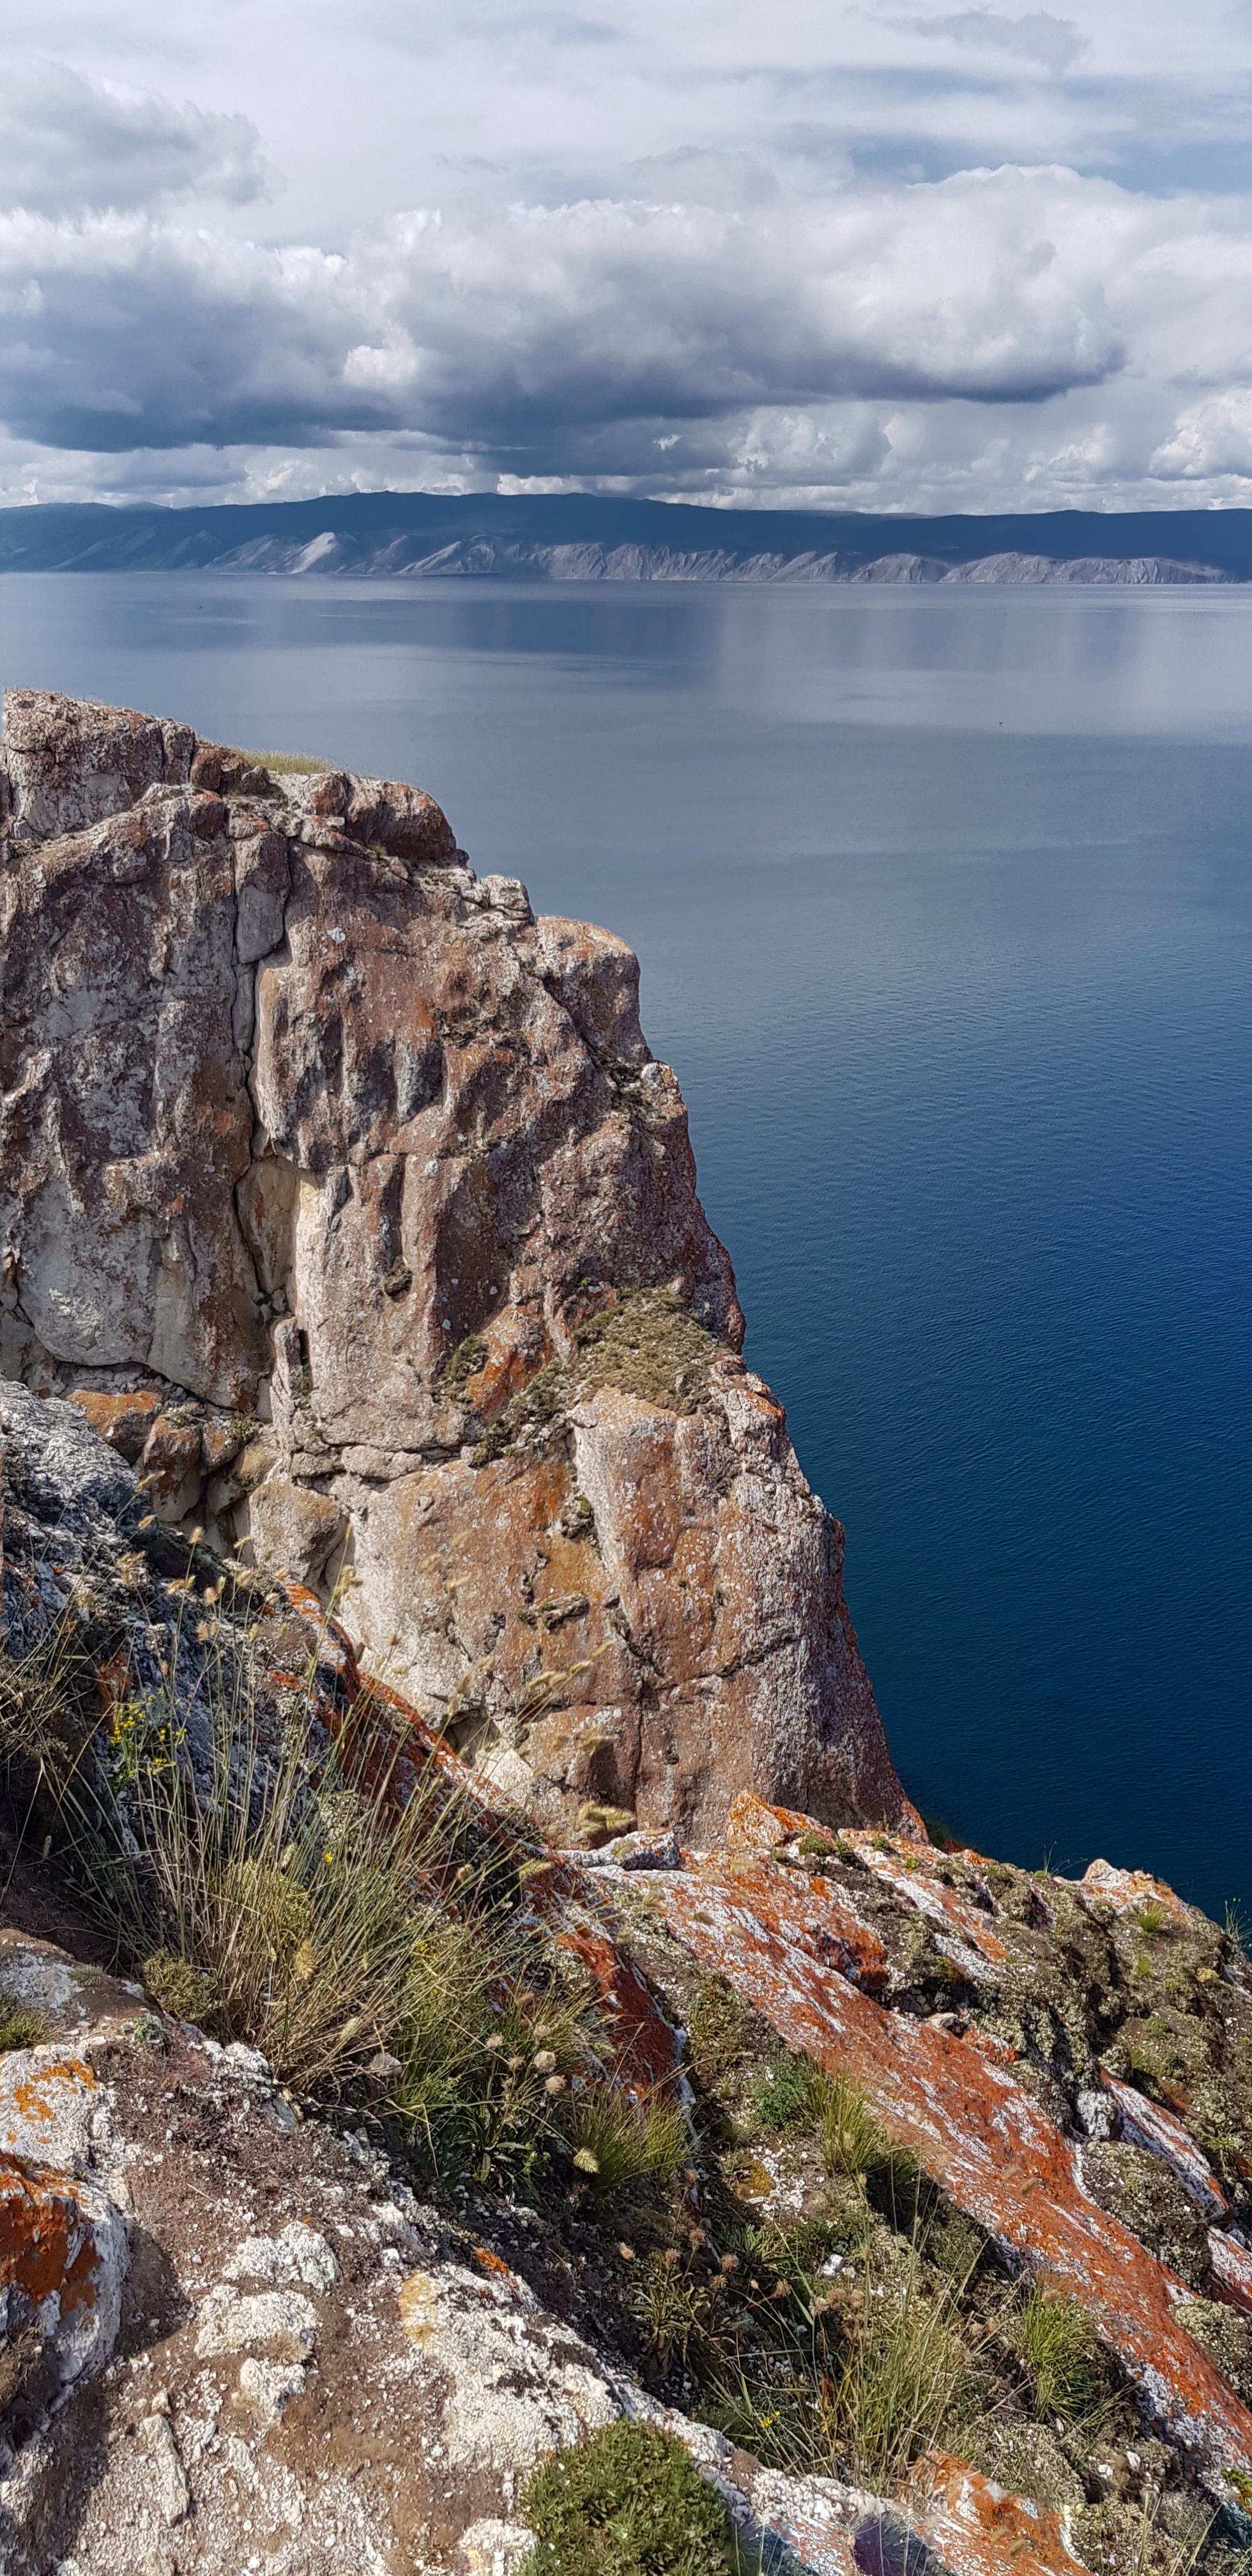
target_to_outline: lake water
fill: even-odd
[[[1252,1665],[1252,1183],[1252,592],[876,591],[270,583],[161,576],[9,576],[0,582],[2,677],[169,712],[236,743],[301,748],[430,786],[480,868],[523,875],[537,907],[601,920],[640,950],[646,1030],[684,1083],[707,1208],[732,1251],[749,1320],[749,1355],[785,1399],[804,1468],[848,1529],[848,1593],[899,1766],[918,1803],[989,1852],[1069,1869],[1097,1854],[1158,1870],[1211,1909],[1252,1896],[1249,1706]]]

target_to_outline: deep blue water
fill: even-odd
[[[425,783],[441,798],[478,866],[525,876],[537,906],[601,919],[639,948],[647,1033],[683,1079],[707,1207],[733,1252],[750,1326],[749,1355],[785,1398],[804,1468],[847,1525],[849,1596],[900,1768],[919,1803],[986,1850],[1076,1867],[1096,1853],[1153,1867],[1212,1909],[1252,1896],[1249,1706],[1252,1668],[1252,1183],[1252,593],[770,591],[236,582],[163,576],[13,577],[0,581],[2,677],[155,708],[252,747],[294,746]]]

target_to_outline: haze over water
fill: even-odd
[[[0,582],[0,663],[6,683],[54,687],[188,718],[204,734],[422,781],[444,804],[477,867],[524,876],[536,907],[603,921],[640,950],[645,1031],[683,1081],[706,1207],[732,1252],[749,1321],[748,1355],[786,1401],[801,1464],[848,1529],[848,1594],[899,1767],[918,1804],[988,1852],[1072,1870],[1096,1854],[1153,1868],[1212,1910],[1252,1895],[1249,1726],[1252,1662],[1252,1178],[1252,592],[900,591],[268,583],[171,576],[11,576]]]

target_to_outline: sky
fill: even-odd
[[[195,0],[0,0],[0,504],[69,499],[178,502],[288,498],[361,489],[604,491],[748,506],[913,511],[1252,505],[1252,0],[1075,0],[1077,13],[909,0],[668,0],[352,0]]]

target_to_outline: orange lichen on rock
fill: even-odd
[[[0,2152],[80,2172],[85,2166],[85,2095],[94,2092],[96,2078],[83,2058],[49,2056],[46,2052],[12,2051],[0,2063]]]
[[[91,1428],[131,1464],[137,1463],[161,1405],[161,1396],[150,1390],[121,1391],[70,1389],[70,1399],[80,1408]]]
[[[738,1914],[744,1935],[751,1941],[753,1924],[759,1919],[758,1902],[767,1917],[777,1909],[789,1923],[788,1937],[816,1966],[836,1973],[868,1993],[880,1994],[888,1981],[888,1953],[878,1933],[854,1912],[843,1893],[818,1876],[797,1878],[792,1872],[767,1860],[731,1855],[724,1866],[716,1857],[706,1856],[696,1872],[680,1881],[664,1883],[663,1904],[672,1904],[692,1921],[700,1922],[704,1887],[716,1888],[720,1905],[744,1900]]]
[[[887,2010],[850,1982],[837,1965],[838,1929],[827,1966],[815,1957],[814,1931],[827,1901],[822,1886],[765,1863],[751,1880],[741,1870],[718,1886],[714,1870],[657,1877],[656,1904],[669,1931],[768,2020],[786,2043],[862,2084],[877,2115],[959,2207],[986,2229],[1011,2258],[1081,2302],[1139,2387],[1149,2413],[1168,2427],[1210,2475],[1229,2467],[1252,2471],[1252,2417],[1174,2317],[1182,2285],[1120,2224],[1097,2207],[1083,2188],[1079,2153],[1009,2071],[947,2029]]]
[[[545,1872],[539,1902],[560,1943],[589,1971],[614,2044],[614,2075],[631,2090],[642,2091],[672,2086],[678,2071],[680,2051],[677,2033],[661,2010],[643,1976],[587,1908],[569,1906],[571,1872],[563,1883]]]
[[[1002,1966],[1009,1954],[984,1913],[949,1884],[942,1874],[946,1858],[927,1840],[919,1841],[897,1833],[874,1835],[850,1828],[844,1838],[867,1870],[890,1888],[895,1895],[931,1920],[948,1942],[974,1952],[978,1960]]]
[[[1162,2158],[1211,2217],[1224,2215],[1228,2209],[1227,2198],[1205,2155],[1179,2119],[1169,2110],[1103,2070],[1102,2084],[1117,2106],[1123,2139]]]
[[[517,2279],[510,2266],[492,2248],[482,2245],[472,2247],[472,2259],[486,2272],[511,2284]]]
[[[1224,2231],[1212,2228],[1209,2233],[1210,2280],[1213,2294],[1228,2304],[1252,2315],[1252,2252]]]
[[[32,2313],[55,2298],[60,2319],[65,2322],[95,2305],[100,2281],[101,2261],[91,2214],[84,2204],[83,2190],[71,2177],[43,2172],[14,2157],[0,2158],[0,2288],[18,2298],[18,2315]]]
[[[1010,2568],[1016,2576],[1069,2576],[1080,2563],[1066,2540],[1063,2519],[1055,2511],[1004,2491],[960,2459],[938,2453],[921,2462],[917,2483],[927,2502],[914,2518],[914,2530],[941,2554],[944,2566],[964,2576],[1003,2576]]]
[[[1124,1870],[1097,1858],[1089,1865],[1080,1883],[1083,1892],[1108,1904],[1117,1915],[1136,1912],[1146,1904],[1159,1905],[1175,1923],[1184,1924],[1196,1919],[1193,1912],[1168,1884],[1141,1870]]]
[[[748,1851],[765,1855],[810,1832],[820,1831],[811,1817],[769,1801],[752,1791],[743,1791],[733,1799],[727,1814],[724,1841],[727,1852]]]

